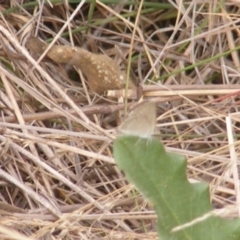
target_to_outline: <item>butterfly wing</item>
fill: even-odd
[[[145,138],[147,138],[152,137],[150,136],[154,134],[155,127],[156,113],[156,105],[154,102],[148,101],[138,106],[134,109],[131,112],[119,127],[118,129],[118,133],[124,135],[130,135],[137,136]]]

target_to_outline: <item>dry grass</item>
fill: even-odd
[[[1,1],[0,36],[1,40],[0,85],[0,105],[1,111],[0,130],[1,165],[0,174],[1,181],[0,202],[0,239],[156,239],[156,217],[150,204],[125,180],[124,175],[116,168],[112,155],[112,141],[115,135],[116,119],[115,112],[123,108],[115,97],[123,92],[111,92],[114,97],[99,96],[89,91],[81,72],[71,66],[60,65],[44,61],[37,63],[24,46],[29,36],[34,35],[49,42],[54,39],[55,44],[82,46],[92,52],[110,55],[130,74],[130,66],[126,59],[132,55],[131,69],[143,86],[143,98],[158,100],[158,113],[157,126],[160,130],[163,142],[169,151],[185,155],[188,160],[188,177],[193,180],[204,180],[210,183],[212,200],[216,208],[222,208],[228,205],[240,203],[238,167],[239,135],[239,91],[240,61],[238,52],[239,38],[239,1],[229,1],[223,5],[217,0],[205,3],[192,1],[185,5],[177,5],[170,0],[163,3],[145,1],[139,19],[136,17],[141,9],[140,4],[108,4],[98,1],[94,4],[85,3],[77,4],[72,1],[44,1],[26,3],[18,0]],[[228,213],[227,217],[238,216],[237,207],[235,212]]]

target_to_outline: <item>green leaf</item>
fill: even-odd
[[[173,228],[192,221],[213,210],[210,199],[209,189],[207,183],[200,183],[192,184],[188,182],[186,174],[186,160],[181,156],[166,152],[163,145],[156,139],[149,139],[130,136],[121,136],[116,139],[114,143],[114,155],[116,162],[120,168],[125,173],[128,180],[134,184],[137,188],[149,201],[153,203],[156,212],[158,216],[158,231],[161,240],[167,240],[171,239],[182,240],[240,240],[240,223],[239,219],[227,220],[216,216],[212,216],[191,226],[176,232],[172,232]]]

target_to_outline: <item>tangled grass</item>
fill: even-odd
[[[117,112],[125,107],[119,100],[123,93],[118,91],[103,95],[95,94],[88,89],[87,82],[81,71],[70,64],[57,64],[45,58],[33,55],[25,48],[28,37],[33,36],[56,45],[79,46],[92,52],[111,56],[129,76],[142,85],[141,98],[146,99],[154,99],[157,103],[157,127],[160,131],[162,140],[168,150],[186,156],[188,163],[188,176],[191,181],[206,181],[210,184],[212,201],[216,208],[224,208],[230,205],[238,205],[240,200],[239,187],[238,155],[239,147],[239,78],[240,74],[239,43],[239,1],[190,1],[183,5],[181,1],[126,1],[83,1],[73,0],[65,1],[57,0],[35,1],[12,0],[1,1],[0,36],[1,40],[0,59],[0,131],[1,164],[0,175],[1,182],[0,199],[0,239],[157,239],[156,226],[156,218],[152,206],[125,180],[124,176],[115,165],[112,155],[112,142],[118,122]],[[238,217],[238,207],[235,211],[228,212],[227,217]],[[129,102],[137,102],[133,97]]]

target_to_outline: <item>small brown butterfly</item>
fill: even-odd
[[[118,129],[117,133],[120,135],[139,136],[137,137],[146,138],[151,138],[155,131],[156,119],[156,106],[155,102],[147,101],[138,106],[130,112],[130,113],[126,118],[121,124]]]

